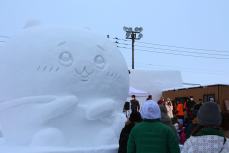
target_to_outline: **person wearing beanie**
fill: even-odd
[[[130,116],[126,123],[124,128],[122,130],[120,134],[119,143],[118,153],[126,153],[127,151],[127,143],[129,135],[131,130],[135,125],[137,123],[142,121],[142,118],[140,112],[132,112],[130,115]]]
[[[197,113],[197,118],[198,124],[197,129],[195,129],[191,137],[185,142],[183,147],[182,149],[182,153],[211,153],[229,153],[229,143],[224,136],[223,130],[222,132],[219,127],[220,127],[222,119],[220,110],[218,105],[214,102],[205,102],[200,108]]]
[[[179,153],[180,151],[177,138],[175,134],[172,130],[171,128],[164,124],[160,121],[161,116],[161,112],[159,106],[156,101],[151,100],[147,100],[149,101],[144,102],[141,108],[141,115],[143,119],[144,120],[140,123],[134,126],[129,136],[127,148],[127,153],[147,153],[151,152],[160,153]]]

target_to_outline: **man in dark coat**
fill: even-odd
[[[133,99],[130,100],[131,106],[131,111],[134,112],[138,112],[140,109],[140,105],[138,100],[137,100],[135,95],[132,95],[131,98]]]

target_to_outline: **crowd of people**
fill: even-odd
[[[125,127],[122,130],[119,141],[119,148],[118,153],[180,153],[178,152],[187,153],[207,153],[205,152],[214,153],[229,153],[229,131],[229,113],[222,113],[217,103],[213,102],[205,102],[203,103],[201,99],[196,102],[193,97],[172,100],[168,98],[166,100],[162,96],[158,102],[152,101],[152,95],[149,95],[146,100],[141,106],[135,95],[132,95],[130,102],[126,102],[124,108],[124,112],[126,112],[127,120]]]

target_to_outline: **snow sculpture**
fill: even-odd
[[[104,145],[114,145],[118,143],[119,129],[121,125],[120,115],[122,103],[128,96],[129,80],[127,65],[117,48],[109,41],[91,32],[79,30],[62,28],[50,28],[49,27],[32,27],[25,29],[21,33],[16,36],[11,38],[5,45],[0,57],[0,69],[1,73],[0,78],[0,120],[1,128],[5,144],[9,146],[33,146],[37,147],[41,146],[76,147],[86,148],[87,147],[96,147]]]

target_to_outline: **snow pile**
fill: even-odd
[[[146,92],[138,89],[136,89],[131,86],[130,85],[129,92],[129,96],[133,95],[141,97],[145,97],[149,95],[150,94]]]
[[[48,151],[51,146],[54,153],[96,152],[107,152],[112,153],[118,147],[108,147],[117,145],[120,129],[124,125],[123,118],[121,113],[123,101],[125,101],[128,95],[129,85],[129,78],[127,66],[122,56],[115,46],[107,40],[93,33],[86,31],[64,28],[32,27],[23,30],[21,33],[12,38],[6,43],[0,58],[0,120],[1,130],[4,139],[3,143],[0,147],[0,152],[9,153],[16,148],[17,152],[31,152],[35,151],[43,153]],[[38,147],[44,147],[41,151]],[[102,146],[109,146],[100,148]],[[57,150],[61,147],[63,149]]]
[[[178,71],[166,71],[146,70],[131,70],[130,75],[130,85],[135,88],[139,90],[141,90],[149,94],[151,94],[154,100],[158,100],[160,97],[163,90],[164,89],[171,88],[182,87],[182,80],[181,73]],[[139,97],[139,99],[142,98],[145,100],[146,97]],[[134,93],[137,95],[138,95],[138,93]]]

